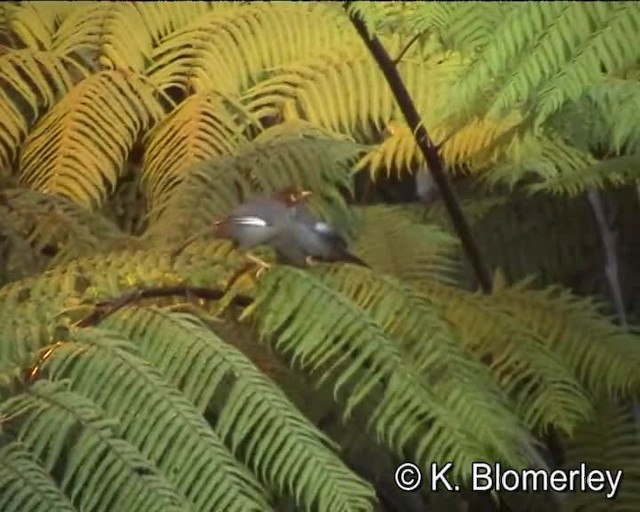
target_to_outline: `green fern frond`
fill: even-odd
[[[610,73],[621,72],[638,59],[638,48],[627,43],[634,38],[640,27],[640,8],[636,2],[600,3],[579,4],[575,3],[535,3],[520,4],[511,9],[495,29],[493,35],[479,52],[451,92],[460,101],[451,106],[451,112],[466,117],[471,115],[488,116],[500,115],[516,108],[523,108],[534,118],[537,127],[567,102],[576,99],[602,76],[602,67]]]
[[[572,493],[567,497],[570,511],[599,512],[630,512],[636,509],[640,499],[640,492],[637,483],[640,478],[640,445],[638,441],[637,422],[629,406],[606,403],[600,403],[597,408],[597,414],[593,421],[581,426],[573,438],[567,440],[566,461],[563,467],[568,470],[579,468],[581,464],[586,464],[588,468],[596,468],[601,471],[610,470],[614,475],[618,470],[622,471],[621,483],[617,493],[613,499],[607,499],[601,493]]]
[[[346,387],[345,417],[349,416],[374,391],[385,391],[372,416],[371,427],[398,453],[406,453],[408,440],[417,435],[411,456],[416,461],[453,461],[458,477],[468,477],[473,460],[493,460],[496,456],[515,465],[523,463],[521,440],[513,442],[519,433],[512,431],[508,438],[485,437],[443,405],[442,400],[422,377],[415,366],[404,358],[400,348],[369,315],[337,290],[308,272],[283,267],[272,269],[260,280],[254,303],[245,313],[255,318],[260,335],[269,338],[278,350],[310,374],[322,373],[321,380],[329,379],[333,384],[336,398]]]
[[[403,24],[407,26],[407,30],[413,33],[436,33],[445,47],[450,49],[468,54],[486,45],[494,35],[496,25],[500,23],[514,6],[512,2],[445,2],[420,2],[408,4],[405,10]]]
[[[59,489],[56,484],[21,443],[13,442],[0,447],[0,487],[3,491],[0,495],[0,508],[6,512],[18,512],[26,509],[32,512],[74,512],[75,510],[72,504],[68,499]]]
[[[552,121],[557,130],[574,145],[583,149],[592,150],[595,154],[609,156],[620,156],[626,154],[640,153],[640,129],[636,121],[640,115],[640,81],[624,79],[610,77],[589,88],[580,99],[564,108]]]
[[[117,227],[103,217],[63,198],[47,195],[26,189],[6,189],[0,193],[0,209],[5,212],[4,220],[10,222],[20,236],[29,243],[37,254],[47,251],[54,251],[50,265],[67,262],[100,249],[106,249],[127,244],[130,240]]]
[[[65,341],[44,364],[42,371],[56,380],[69,379],[71,390],[88,397],[101,407],[110,417],[118,420],[123,429],[123,439],[137,449],[185,496],[196,510],[208,511],[229,510],[237,511],[269,509],[263,498],[264,492],[249,472],[239,464],[206,422],[186,399],[164,380],[157,370],[137,356],[133,345],[117,335],[98,329],[89,329],[72,333],[69,341]]]
[[[4,431],[14,434],[40,462],[49,474],[62,458],[66,463],[58,485],[76,507],[81,509],[106,511],[111,509],[124,510],[174,511],[183,510],[181,497],[164,479],[157,474],[153,466],[130,444],[118,437],[120,426],[117,421],[105,417],[103,411],[87,398],[65,389],[65,383],[57,383],[44,380],[37,382],[23,393],[15,396],[3,403],[0,409],[5,416],[14,419],[3,426]]]
[[[598,306],[593,300],[574,297],[568,291],[553,287],[543,290],[531,290],[526,281],[518,285],[498,291],[491,298],[492,307],[500,309],[509,314],[518,324],[534,333],[556,354],[563,359],[564,365],[571,369],[591,392],[598,396],[617,396],[622,393],[626,394],[638,387],[638,364],[640,364],[640,342],[637,333],[628,333],[602,316],[598,310]]]
[[[479,296],[433,282],[423,284],[420,289],[433,306],[440,309],[446,320],[452,323],[461,340],[479,359],[491,358],[491,373],[498,383],[515,401],[518,412],[529,428],[544,431],[550,424],[569,432],[588,417],[592,412],[589,396],[571,367],[567,367],[562,355],[549,346],[541,334],[516,320],[510,315],[491,306],[490,302]]]
[[[531,190],[545,189],[548,183],[552,183],[566,175],[576,175],[595,163],[595,158],[587,152],[564,142],[557,134],[549,133],[535,135],[531,132],[526,132],[522,136],[513,138],[508,149],[509,159],[504,159],[489,172],[484,174],[486,180],[490,185],[505,184],[510,187],[520,184],[526,179],[534,180]]]
[[[358,253],[371,267],[384,274],[391,275],[408,282],[418,282],[435,278],[446,279],[446,275],[452,271],[452,256],[457,247],[457,240],[436,226],[419,223],[416,215],[405,208],[394,206],[370,206],[359,209],[361,220],[359,227],[357,242]]]
[[[526,438],[517,420],[509,410],[509,400],[491,379],[489,372],[485,365],[471,356],[457,337],[454,327],[450,326],[439,316],[440,312],[435,308],[416,290],[404,283],[357,268],[343,268],[331,272],[329,282],[370,315],[391,339],[399,343],[405,353],[404,359],[411,362],[423,376],[425,382],[438,397],[442,405],[481,438],[492,439],[492,443],[499,445],[501,440],[522,435],[520,442],[525,443]]]
[[[192,315],[173,314],[157,309],[140,309],[111,316],[104,325],[127,333],[136,343],[144,357],[153,364],[201,410],[210,405],[215,393],[228,379],[232,379],[231,389],[224,388],[224,400],[217,404],[219,418],[214,429],[234,452],[239,454],[263,481],[281,492],[293,496],[309,509],[344,511],[359,510],[371,510],[372,490],[351,472],[327,447],[330,441],[300,414],[276,385],[256,369],[242,353],[222,341]]]
[[[617,187],[640,180],[640,153],[627,156],[621,156],[599,161],[585,168],[564,173],[556,178],[549,179],[538,185],[531,188],[535,191],[546,191],[558,194],[564,194],[576,196],[595,189],[601,190],[607,187]]]

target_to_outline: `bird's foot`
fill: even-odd
[[[317,266],[321,264],[322,263],[316,260],[311,256],[307,256],[305,259],[305,264],[306,262],[307,266],[312,267]]]
[[[256,256],[247,252],[246,257],[258,266],[258,270],[256,272],[256,278],[260,278],[263,273],[270,268],[271,268],[271,264]]]

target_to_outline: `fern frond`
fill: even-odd
[[[159,3],[147,2],[134,4],[144,22],[145,26],[150,34],[155,46],[161,42],[167,35],[179,30],[213,10],[219,11],[234,10],[238,9],[238,5],[225,2],[195,2],[185,3],[181,5],[173,3]]]
[[[145,23],[140,11],[134,3],[126,2],[112,5],[108,5],[97,2],[86,2],[78,5],[64,20],[55,34],[53,49],[58,53],[73,57],[93,55],[95,60],[94,64],[107,69],[126,69],[139,73],[143,72],[149,63],[153,45],[151,34],[146,28]]]
[[[162,250],[157,247],[144,251],[124,251],[76,259],[68,264],[55,267],[41,275],[5,285],[0,291],[0,365],[20,364],[32,353],[53,342],[56,326],[75,322],[88,314],[86,301],[94,302],[119,296],[135,287],[170,285],[176,285],[188,282],[194,286],[209,286],[224,289],[230,278],[248,261],[230,249],[228,242],[216,243],[193,243],[172,260],[169,250]]]
[[[419,223],[415,214],[408,212],[406,208],[390,206],[369,206],[360,209],[361,217],[357,241],[358,254],[373,268],[386,275],[391,275],[408,282],[418,282],[435,278],[444,279],[452,269],[452,253],[457,247],[457,240],[436,226]]]
[[[235,453],[239,453],[260,479],[283,493],[288,493],[310,509],[343,511],[370,510],[373,496],[370,487],[353,474],[327,447],[330,441],[302,416],[276,385],[257,370],[241,352],[226,344],[205,327],[198,319],[190,315],[168,313],[158,309],[140,309],[111,316],[104,325],[127,333],[128,337],[135,339],[143,356],[153,364],[201,410],[209,406],[215,393],[228,379],[232,379],[231,389],[225,389],[225,399],[217,407],[221,409],[215,429]]]
[[[10,222],[20,236],[30,244],[38,255],[44,251],[54,251],[50,265],[67,262],[77,257],[99,250],[126,244],[130,240],[118,228],[102,216],[87,210],[63,198],[47,195],[26,189],[6,189],[0,193],[0,208],[6,212],[5,220]]]
[[[65,196],[83,205],[90,206],[104,202],[106,193],[114,188],[125,160],[141,130],[146,129],[163,114],[162,108],[150,87],[142,78],[134,74],[126,76],[120,71],[104,71],[86,78],[64,97],[41,121],[28,138],[20,162],[22,180],[38,190]],[[97,111],[95,105],[101,105]]]
[[[232,10],[213,10],[165,37],[152,56],[153,64],[149,69],[150,79],[159,87],[179,86],[185,89],[190,88],[197,92],[215,89],[226,94],[238,94],[262,75],[264,71],[288,62],[294,62],[312,52],[324,51],[349,41],[348,20],[343,16],[338,16],[333,8],[321,2],[309,2],[302,5],[284,3],[241,5]]]
[[[479,52],[451,92],[457,100],[450,105],[454,117],[501,115],[515,108],[523,108],[533,117],[538,127],[568,101],[577,99],[583,91],[602,77],[602,67],[611,73],[619,72],[638,59],[638,49],[627,44],[640,29],[640,8],[636,2],[619,2],[614,4],[540,3],[521,4],[511,9],[495,29],[493,36]]]
[[[489,184],[505,184],[511,187],[521,183],[525,178],[534,179],[532,190],[546,187],[546,184],[566,175],[573,175],[583,171],[595,163],[594,157],[586,151],[566,143],[554,133],[548,133],[537,135],[529,131],[518,137],[513,138],[508,149],[508,159],[504,159],[489,172],[483,175]]]
[[[566,461],[563,467],[568,470],[578,468],[582,464],[586,464],[588,468],[596,468],[601,471],[609,470],[615,475],[617,471],[622,470],[621,483],[613,499],[607,499],[601,493],[572,493],[567,497],[570,510],[587,512],[624,511],[634,511],[640,501],[640,492],[637,483],[640,478],[640,468],[638,464],[640,457],[640,443],[638,442],[637,423],[629,406],[601,402],[597,408],[597,414],[593,421],[581,426],[572,438],[567,440]]]
[[[263,498],[263,491],[250,473],[240,465],[185,397],[164,381],[157,371],[136,355],[133,345],[116,335],[99,329],[90,329],[73,333],[43,366],[43,371],[56,380],[70,379],[72,390],[91,399],[122,425],[123,439],[141,452],[189,501],[196,510],[256,511],[269,509]]]
[[[392,120],[401,117],[384,76],[364,48],[357,46],[353,48],[343,48],[326,55],[321,54],[290,65],[283,65],[274,70],[274,76],[258,83],[248,90],[244,97],[249,109],[270,114],[281,110],[284,102],[293,101],[303,118],[319,126],[367,139],[372,137]],[[438,119],[432,114],[436,107],[445,101],[448,88],[462,68],[462,60],[456,55],[435,55],[427,59],[403,60],[399,65],[402,76],[420,112],[425,114],[425,121],[431,132]]]
[[[490,303],[481,297],[434,282],[422,284],[420,289],[433,306],[440,309],[445,319],[452,323],[462,342],[481,360],[489,356],[492,360],[491,371],[497,382],[516,402],[518,412],[529,427],[543,431],[547,426],[552,425],[569,432],[588,417],[592,412],[588,394],[571,367],[567,368],[561,353],[557,353],[538,332],[525,326],[504,312],[492,307]]]
[[[31,125],[43,111],[55,103],[60,95],[71,89],[73,80],[62,59],[54,54],[47,52],[38,52],[30,50],[13,50],[0,57],[0,115],[0,166],[8,168]],[[30,117],[24,110],[33,112]]]
[[[625,154],[640,153],[640,129],[636,121],[640,115],[640,84],[638,80],[621,79],[610,77],[589,88],[579,100],[562,109],[552,121],[554,127],[575,146],[592,151],[596,154],[608,156],[621,156]]]
[[[37,382],[26,391],[7,400],[0,408],[5,416],[15,418],[3,429],[16,432],[17,439],[24,444],[33,455],[39,459],[47,472],[51,472],[66,453],[64,470],[58,484],[75,506],[84,510],[147,510],[151,511],[182,510],[182,500],[172,487],[158,476],[153,466],[132,446],[118,437],[120,426],[116,421],[105,418],[104,413],[94,403],[82,396],[66,390],[63,383],[55,383],[43,380]],[[88,466],[94,470],[87,471]]]
[[[435,308],[416,290],[389,277],[376,275],[359,268],[343,268],[331,272],[329,282],[370,315],[378,325],[382,327],[389,337],[398,342],[403,349],[405,361],[411,361],[423,376],[425,382],[440,399],[440,403],[481,438],[490,439],[498,446],[503,439],[512,438],[525,445],[526,438],[517,420],[508,409],[509,400],[491,379],[486,366],[471,356],[457,338],[455,330],[440,317],[440,312]],[[506,449],[500,456],[508,457]],[[383,431],[378,434],[385,436]]]
[[[0,448],[0,487],[3,491],[0,495],[0,508],[6,512],[18,512],[24,510],[28,510],[32,512],[74,512],[75,508],[65,495],[59,489],[56,484],[21,443],[12,442]]]
[[[345,411],[347,417],[374,391],[384,387],[384,397],[373,414],[372,427],[380,437],[393,443],[394,450],[400,453],[410,449],[405,445],[412,436],[417,436],[416,444],[412,444],[412,458],[417,461],[453,461],[458,477],[468,477],[472,460],[492,460],[497,456],[518,466],[524,460],[518,443],[482,436],[442,404],[442,399],[422,378],[413,364],[403,357],[400,349],[374,320],[354,303],[318,278],[308,272],[283,267],[272,269],[260,280],[254,303],[246,312],[255,318],[261,336],[270,338],[277,349],[310,374],[323,373],[322,380],[329,379],[334,385],[334,391],[336,398],[344,388],[348,388]]]
[[[174,186],[181,181],[186,171],[200,162],[213,159],[218,156],[227,156],[236,152],[238,145],[246,139],[242,134],[245,123],[226,109],[224,98],[215,93],[203,93],[190,96],[183,102],[148,135],[143,166],[143,184],[148,184],[147,191],[152,211],[157,203],[163,204],[166,195],[170,194]]]
[[[409,32],[416,33],[436,33],[444,46],[450,49],[468,54],[486,45],[494,35],[495,28],[507,15],[514,6],[513,2],[501,2],[497,1],[488,3],[476,2],[426,2],[410,3],[406,6],[403,23]]]
[[[8,26],[21,45],[32,50],[41,51],[52,50],[55,33],[60,24],[77,7],[67,2],[61,1],[53,1],[49,2],[28,2],[13,3],[3,6]]]
[[[618,326],[613,324],[599,313],[597,305],[593,300],[574,297],[567,291],[554,287],[543,290],[531,290],[525,281],[517,286],[506,288],[495,293],[491,299],[492,305],[508,313],[519,324],[534,333],[555,353],[562,358],[564,364],[572,370],[592,393],[599,396],[617,396],[622,393],[628,393],[638,385],[638,364],[640,364],[640,345],[637,333],[628,333]]]
[[[621,156],[599,161],[583,169],[569,171],[555,178],[549,179],[538,185],[531,188],[535,191],[546,191],[557,194],[564,194],[576,196],[584,193],[589,190],[620,186],[640,180],[640,153],[627,156]]]

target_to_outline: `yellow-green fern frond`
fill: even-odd
[[[30,127],[43,111],[55,104],[60,95],[72,88],[73,81],[69,71],[65,65],[64,60],[49,52],[39,52],[28,50],[13,50],[0,57],[0,115],[0,167],[8,168]]]
[[[225,100],[216,93],[202,93],[190,96],[162,121],[148,137],[146,143],[145,159],[143,165],[143,184],[148,184],[147,193],[154,216],[158,215],[156,204],[163,204],[174,188],[183,178],[187,170],[200,162],[213,159],[218,156],[227,156],[235,153],[241,142],[246,140],[242,133],[246,121],[233,115],[225,105]]]
[[[140,133],[163,115],[163,110],[149,84],[140,76],[119,71],[104,71],[87,78],[80,83],[49,111],[29,136],[21,156],[20,167],[22,180],[37,189],[49,193],[59,194],[86,206],[93,206],[104,201],[106,194],[114,188],[127,156]]]
[[[201,91],[216,89],[225,93],[239,93],[256,80],[267,70],[289,62],[294,62],[310,53],[324,51],[343,44],[349,40],[348,20],[343,16],[338,16],[332,6],[319,2],[310,2],[303,4],[290,3],[241,5],[232,10],[213,10],[165,37],[152,56],[154,63],[149,70],[151,80],[160,87],[176,86]]]
[[[124,251],[110,253],[108,257],[98,255],[77,259],[64,265],[60,265],[39,276],[6,285],[0,291],[0,362],[21,364],[29,354],[48,344],[53,343],[57,325],[73,323],[83,318],[90,312],[85,301],[93,302],[118,296],[137,287],[167,285],[178,285],[187,282],[195,286],[209,286],[224,289],[231,277],[248,261],[233,250],[228,243],[218,243],[194,243],[173,259],[168,249],[164,251],[156,247],[146,251]]]
[[[590,415],[592,411],[588,393],[571,367],[567,367],[562,355],[546,344],[546,340],[537,332],[522,324],[507,313],[491,307],[489,302],[480,296],[445,286],[434,281],[422,285],[420,289],[433,306],[440,309],[445,319],[452,323],[462,342],[480,359],[491,358],[491,372],[497,382],[515,401],[518,412],[529,427],[543,431],[551,425],[570,432]]]
[[[264,483],[299,500],[306,509],[341,511],[370,510],[373,495],[368,485],[352,474],[328,447],[330,443],[289,401],[280,389],[264,375],[239,351],[223,342],[193,316],[166,312],[158,309],[143,309],[130,313],[124,312],[107,320],[105,325],[127,332],[135,341],[144,358],[153,364],[201,410],[210,405],[216,391],[223,390],[225,398],[215,404],[219,416],[214,429],[237,455],[241,456]],[[306,478],[300,479],[299,474],[305,474]]]
[[[2,7],[5,13],[7,25],[13,35],[18,41],[19,46],[27,47],[32,50],[43,51],[51,50],[54,45],[54,39],[56,31],[65,18],[78,7],[64,1],[52,1],[50,2],[8,2]]]

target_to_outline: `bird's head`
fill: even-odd
[[[307,198],[313,195],[312,191],[306,190],[301,190],[295,187],[291,186],[279,191],[273,194],[272,198],[281,202],[290,207],[307,200]]]

